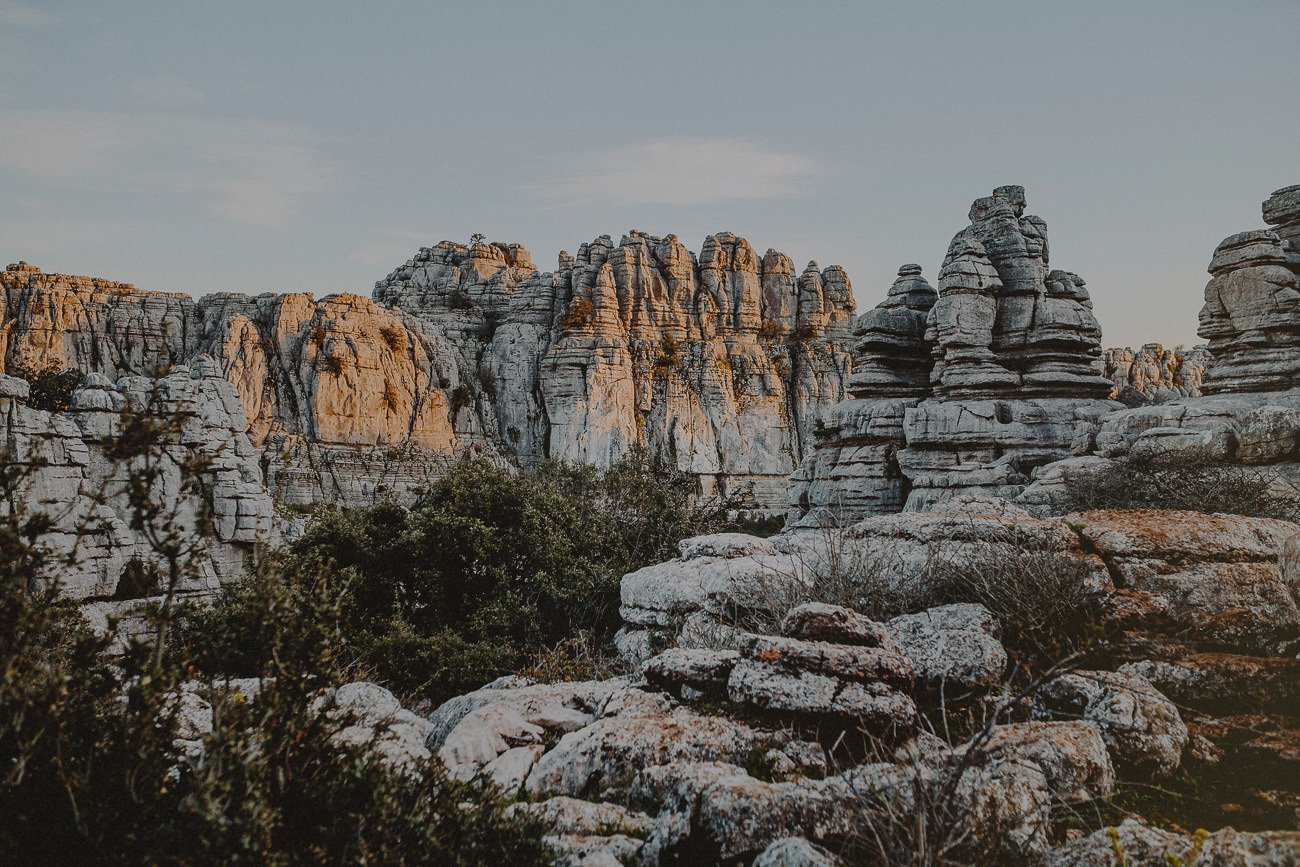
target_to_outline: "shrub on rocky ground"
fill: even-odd
[[[1300,519],[1300,490],[1271,468],[1236,465],[1184,456],[1123,457],[1101,467],[1074,472],[1065,477],[1065,511],[1081,511],[1095,509],[1173,509],[1294,520]]]
[[[289,554],[285,568],[229,588],[209,612],[193,612],[185,632],[208,672],[231,675],[250,675],[265,655],[265,594],[311,592],[324,564],[334,564],[338,574],[328,591],[342,599],[340,633],[352,660],[371,676],[405,693],[439,702],[538,661],[534,658],[583,634],[592,646],[607,644],[621,622],[618,613],[619,580],[624,573],[672,555],[678,539],[727,527],[733,502],[698,498],[696,482],[663,456],[637,450],[603,472],[587,465],[547,462],[530,472],[517,472],[480,459],[459,464],[411,509],[390,503],[350,513],[332,512],[319,517]],[[243,642],[228,641],[233,630],[248,635]],[[266,581],[288,583],[288,589],[264,586]]]
[[[36,541],[50,522],[23,505],[23,467],[0,459],[0,561],[0,708],[0,863],[43,864],[549,863],[550,855],[533,823],[508,816],[494,794],[451,781],[435,762],[397,770],[378,753],[375,740],[340,742],[349,717],[320,713],[319,696],[347,666],[346,645],[340,639],[342,597],[330,592],[334,576],[327,569],[312,573],[288,571],[288,559],[269,560],[255,568],[243,608],[226,608],[213,623],[229,629],[225,648],[206,645],[203,658],[189,655],[189,642],[167,642],[175,581],[167,582],[167,599],[149,615],[151,629],[122,653],[110,653],[113,639],[90,632],[75,603],[39,577],[57,565]],[[231,659],[241,652],[255,661],[262,688],[251,701],[238,694],[214,698],[210,731],[192,731],[184,712],[184,682],[215,657]],[[184,568],[164,511],[148,497],[149,431],[124,424],[135,438],[114,447],[130,464],[137,522],[163,522],[149,533],[166,576]]]

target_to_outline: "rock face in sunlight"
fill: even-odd
[[[1201,395],[1206,370],[1213,361],[1207,346],[1197,346],[1185,351],[1178,348],[1167,348],[1159,343],[1148,343],[1136,351],[1128,347],[1107,349],[1104,354],[1106,376],[1113,382],[1112,398],[1129,406],[1166,402],[1185,397],[1197,397]]]
[[[727,232],[707,237],[697,258],[672,235],[662,238],[631,231],[616,244],[606,235],[580,247],[575,257],[562,252],[555,272],[538,273],[523,247],[477,242],[468,247],[447,242],[425,249],[377,285],[373,297],[424,322],[455,344],[462,368],[474,372],[484,387],[485,423],[502,445],[526,463],[553,456],[606,466],[635,445],[667,448],[682,468],[701,477],[706,486],[750,487],[761,505],[781,502],[786,478],[810,445],[817,418],[845,395],[853,298],[848,276],[838,266],[820,269],[812,262],[798,277],[789,256],[770,250],[761,257],[744,239]]]
[[[1088,448],[1098,417],[1121,406],[1107,399],[1115,385],[1102,374],[1101,333],[1083,280],[1070,272],[1050,270],[1046,222],[1026,213],[1023,187],[1003,186],[971,205],[970,224],[953,238],[938,277],[938,291],[911,293],[923,279],[913,265],[905,267],[885,303],[862,316],[855,328],[865,336],[855,347],[854,398],[831,409],[815,450],[792,479],[790,520],[802,525],[839,524],[865,515],[925,509],[960,492],[975,492],[1014,497],[1030,482],[1033,469]],[[896,294],[917,299],[900,315]],[[914,328],[925,310],[924,329],[919,335]]]
[[[307,294],[212,294],[201,298],[148,292],[108,280],[45,274],[23,262],[6,269],[0,299],[0,371],[20,375],[71,368],[107,376],[159,375],[204,353],[216,359],[245,407],[251,442],[265,452],[265,481],[281,502],[367,504],[389,495],[410,496],[438,477],[452,460],[475,453],[529,463],[557,457],[607,466],[637,445],[666,449],[709,490],[752,491],[754,505],[777,510],[784,501],[786,478],[809,449],[819,417],[845,396],[854,301],[844,269],[811,264],[798,276],[789,257],[770,250],[761,258],[745,240],[729,233],[708,236],[698,257],[672,236],[657,238],[633,231],[616,246],[607,235],[560,259],[557,271],[540,273],[520,245],[446,242],[421,251],[375,287],[374,300],[344,293],[317,301]]]

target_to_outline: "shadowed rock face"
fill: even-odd
[[[1277,190],[1263,205],[1263,216],[1273,229],[1242,232],[1225,239],[1216,250],[1209,267],[1212,277],[1206,287],[1198,334],[1209,341],[1209,350],[1214,358],[1214,367],[1207,375],[1204,387],[1206,393],[1281,391],[1300,384],[1300,185]]]
[[[1121,406],[1106,400],[1115,385],[1102,374],[1101,335],[1083,279],[1069,272],[1050,269],[1046,222],[1024,212],[1024,189],[1006,185],[972,204],[970,225],[955,235],[938,277],[937,294],[914,265],[904,266],[884,302],[858,319],[849,399],[828,411],[814,453],[806,457],[792,479],[790,521],[801,525],[844,524],[868,515],[925,509],[956,494],[971,491],[1015,498],[1030,482],[1033,469],[1087,449],[1099,416]]]
[[[264,450],[266,482],[280,500],[294,505],[326,501],[358,505],[423,489],[459,456],[482,454],[529,463],[556,457],[608,466],[637,444],[669,450],[682,468],[700,476],[705,488],[752,489],[756,506],[772,508],[785,501],[785,480],[809,447],[817,418],[846,395],[853,296],[844,269],[810,264],[798,277],[789,256],[770,250],[760,258],[745,240],[727,232],[707,237],[698,257],[672,236],[659,238],[632,231],[616,246],[607,235],[581,247],[575,257],[561,252],[557,271],[540,274],[519,245],[445,242],[422,250],[375,287],[374,300],[344,293],[317,301],[305,294],[249,296],[222,292],[200,298],[148,292],[102,279],[44,274],[26,263],[10,266],[0,278],[0,374],[72,367],[109,376],[158,375],[203,353],[213,356],[245,405],[251,442]]]

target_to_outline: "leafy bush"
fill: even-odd
[[[1072,473],[1066,478],[1065,509],[1076,511],[1095,509],[1174,509],[1295,520],[1300,519],[1300,492],[1274,470],[1264,467],[1249,467],[1193,458],[1168,456],[1118,459],[1101,468]]]
[[[549,461],[524,474],[480,459],[460,463],[411,509],[389,503],[349,513],[332,512],[321,515],[291,552],[293,574],[311,574],[327,563],[335,564],[341,582],[330,590],[344,600],[341,636],[354,663],[395,689],[438,701],[477,687],[499,675],[529,665],[537,655],[583,633],[597,646],[608,641],[621,622],[617,612],[619,581],[624,573],[674,555],[678,539],[727,527],[730,502],[698,499],[696,481],[662,456],[636,450],[605,472],[583,465]],[[211,611],[192,614],[185,637],[207,672],[250,675],[268,653],[260,611],[266,608],[265,594],[281,592],[258,577],[229,589]],[[240,641],[227,640],[230,633],[247,631]]]
[[[224,648],[210,642],[204,649],[227,661],[242,653],[263,682],[254,701],[213,694],[213,729],[196,755],[187,755],[177,743],[178,694],[190,674],[214,660],[190,656],[187,641],[167,642],[175,575],[185,568],[185,554],[167,508],[137,494],[148,490],[162,431],[136,418],[123,419],[124,436],[107,449],[127,464],[133,526],[143,527],[166,578],[167,602],[148,614],[153,630],[123,653],[110,655],[110,639],[90,632],[75,603],[44,579],[62,564],[36,542],[51,527],[48,517],[24,508],[23,489],[28,469],[0,459],[0,598],[0,802],[0,864],[46,864],[549,863],[538,827],[507,818],[495,794],[449,780],[436,762],[399,772],[381,760],[372,743],[344,746],[336,737],[351,720],[324,715],[314,706],[322,688],[335,683],[348,665],[334,573],[301,557],[269,559],[255,566],[240,618],[229,604],[215,618],[229,629]],[[250,650],[243,645],[251,636],[262,643]]]
[[[36,369],[18,368],[12,374],[28,381],[30,391],[27,403],[31,407],[51,412],[65,412],[70,408],[72,393],[83,385],[86,377],[82,371],[74,369],[61,370],[55,367],[34,368]]]

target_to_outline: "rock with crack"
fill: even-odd
[[[748,764],[773,749],[781,751],[794,740],[786,733],[760,730],[737,721],[701,714],[681,706],[667,711],[637,710],[605,717],[580,730],[567,734],[533,766],[524,788],[532,797],[561,794],[579,797],[627,787],[639,769],[681,760],[718,761]],[[805,753],[796,749],[791,758],[797,762]]]
[[[988,689],[1002,680],[1007,664],[1007,654],[1000,641],[1000,628],[996,620],[984,606],[974,603],[956,603],[894,618],[886,624],[900,650],[913,664],[920,684],[932,692],[957,694]]]
[[[1124,771],[1152,777],[1167,777],[1178,768],[1189,737],[1187,728],[1173,703],[1156,689],[1147,679],[1136,674],[1104,671],[1078,671],[1057,677],[1043,685],[1034,695],[1035,715],[1042,717],[1083,719],[1097,725],[1116,764]]]

